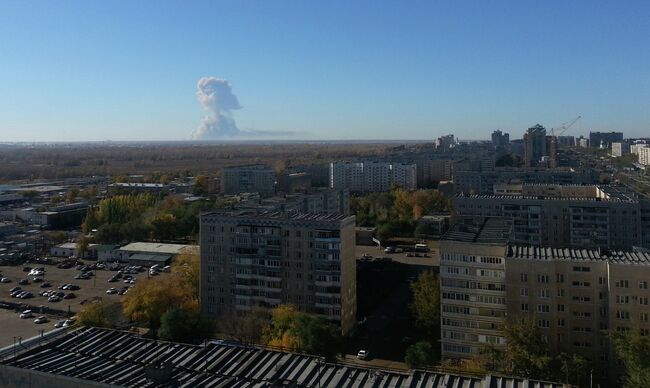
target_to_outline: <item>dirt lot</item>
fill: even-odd
[[[6,347],[14,344],[14,338],[17,342],[19,336],[23,340],[40,335],[40,330],[47,332],[54,329],[54,324],[59,320],[54,317],[47,317],[51,320],[49,322],[41,324],[36,324],[33,322],[35,317],[31,319],[20,319],[18,313],[11,310],[0,309],[0,327],[2,328],[0,331],[0,348]]]

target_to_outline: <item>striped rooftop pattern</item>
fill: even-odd
[[[80,328],[51,343],[1,362],[15,367],[124,387],[281,387],[311,387],[444,388],[554,388],[563,386],[559,384],[488,375],[482,378],[422,371],[414,371],[401,373],[326,362],[314,356],[271,350],[251,346],[217,343],[200,346],[145,339],[133,333],[99,328]],[[145,366],[154,364],[171,366],[171,379],[165,383],[157,383],[147,377]]]
[[[508,247],[508,258],[517,259],[542,260],[558,260],[581,261],[607,261],[613,264],[627,264],[650,265],[650,253],[639,251],[619,251],[603,249],[558,248],[512,245]]]

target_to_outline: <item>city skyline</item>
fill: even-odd
[[[566,135],[588,136],[589,131],[622,131],[626,137],[647,136],[650,119],[650,54],[646,48],[650,27],[646,17],[650,4],[638,1],[620,5],[604,2],[547,2],[533,5],[516,2],[449,4],[416,4],[386,3],[379,7],[370,3],[262,3],[194,2],[190,5],[170,2],[24,3],[11,1],[0,4],[0,87],[0,141],[129,141],[188,140],[208,117],[222,114],[197,96],[197,83],[210,77],[227,81],[237,102],[227,114],[244,135],[231,140],[403,140],[432,139],[452,132],[459,139],[487,139],[498,128],[519,140],[530,126],[540,123],[550,131],[581,114],[582,118]]]

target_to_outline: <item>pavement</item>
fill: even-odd
[[[364,254],[370,255],[374,258],[388,257],[394,261],[410,265],[433,267],[439,267],[440,264],[439,251],[438,247],[440,242],[432,240],[426,242],[430,250],[427,254],[430,257],[409,257],[406,252],[400,253],[385,253],[384,251],[385,247],[357,245],[356,248],[356,255],[357,259],[362,258]]]

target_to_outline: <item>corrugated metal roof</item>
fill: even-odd
[[[80,328],[53,342],[1,363],[16,367],[120,386],[137,387],[171,386],[188,387],[262,387],[285,386],[312,387],[346,387],[473,388],[522,388],[527,387],[554,388],[563,386],[558,384],[489,375],[482,378],[424,371],[396,372],[325,362],[319,357],[278,351],[249,346],[217,343],[200,346],[150,340],[129,332],[95,328]],[[164,383],[155,383],[148,371],[154,365],[165,365],[171,379]]]

